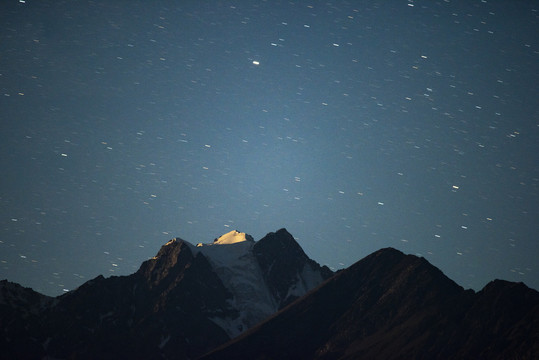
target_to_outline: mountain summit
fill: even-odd
[[[231,244],[247,241],[254,242],[254,239],[249,235],[245,233],[239,232],[237,230],[233,230],[233,231],[227,233],[214,240],[214,244],[222,245]]]
[[[225,303],[235,311],[210,318],[227,332],[230,337],[234,337],[261,321],[330,277],[332,273],[327,267],[323,267],[307,257],[295,240],[284,228],[274,233],[270,233],[256,243],[250,235],[234,230],[218,238],[211,244],[199,244],[192,251],[196,254],[201,254],[208,260],[214,272],[232,295]]]

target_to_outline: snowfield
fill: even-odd
[[[267,287],[261,270],[252,250],[255,243],[249,235],[234,230],[220,237],[211,244],[199,244],[194,249],[195,253],[201,252],[208,260],[223,283],[233,294],[233,299],[230,305],[239,311],[240,317],[233,319],[212,318],[212,320],[224,329],[230,337],[234,337],[277,311],[277,306]]]

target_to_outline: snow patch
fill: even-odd
[[[246,325],[244,321],[245,315],[241,314],[237,318],[233,319],[226,317],[227,318],[219,317],[214,317],[209,319],[220,327],[232,338],[236,337],[244,331],[247,330]]]
[[[247,241],[253,241],[253,238],[249,235],[245,233],[241,232],[236,231],[238,230],[233,230],[221,236],[217,239],[215,240],[213,244],[224,245],[237,243]]]
[[[311,290],[323,282],[322,274],[318,271],[314,270],[310,264],[306,263],[303,268],[301,272],[296,275],[296,282],[290,287],[285,299],[287,299],[292,296],[296,297],[300,297],[304,295]]]
[[[321,284],[324,280],[320,271],[316,271],[311,265],[307,263],[304,267],[302,271],[302,277],[307,289],[307,291],[309,291],[314,288]]]
[[[235,318],[223,318],[215,317],[210,319],[224,329],[230,337],[234,337],[277,311],[277,306],[264,280],[263,275],[253,251],[254,241],[250,241],[245,234],[234,231],[224,235],[211,244],[200,246],[193,249],[196,253],[200,252],[207,258],[215,272],[221,280],[226,288],[232,292],[233,298],[229,304],[241,314]],[[213,246],[217,244],[222,246]]]

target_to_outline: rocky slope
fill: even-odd
[[[424,259],[402,253],[394,249],[382,249],[336,275],[315,290],[224,346],[207,355],[203,359],[455,359],[539,359],[539,293],[523,284],[495,280],[478,293],[463,289]]]

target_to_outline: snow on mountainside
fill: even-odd
[[[274,233],[270,233],[256,243],[250,235],[234,230],[223,235],[210,244],[199,244],[191,249],[195,255],[200,253],[206,257],[223,284],[234,296],[227,303],[238,311],[239,315],[232,318],[228,316],[210,318],[217,324],[225,330],[229,336],[234,337],[271,315],[281,308],[286,305],[283,301],[301,296],[324,281],[328,276],[322,272],[318,263],[304,264],[306,256],[302,251],[289,253],[287,248],[282,246],[281,237],[290,237],[297,247],[300,247],[286,230],[280,229],[278,237]],[[289,279],[284,295],[277,291],[271,282],[272,278],[270,273],[275,269],[262,267],[260,253],[254,249],[259,243],[266,244],[268,250],[273,247],[271,254],[276,259],[282,258],[280,263],[297,263],[297,265],[284,270],[282,276]]]
[[[325,280],[332,276],[333,272],[326,266],[322,266],[308,257],[294,238],[286,229],[281,229],[274,233],[270,232],[264,238],[255,243],[253,251],[262,270],[265,282],[278,305],[278,309],[281,309],[323,282]]]
[[[194,254],[202,253],[208,260],[226,288],[233,293],[233,298],[228,304],[239,311],[239,317],[233,318],[227,317],[223,318],[215,317],[211,319],[225,330],[229,336],[234,337],[277,311],[277,307],[265,283],[260,267],[255,258],[252,251],[254,244],[251,236],[234,230],[216,239],[213,244],[199,244],[193,250]]]

